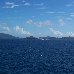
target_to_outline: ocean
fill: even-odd
[[[54,39],[49,40],[45,40],[33,39],[1,39],[0,42],[0,74],[74,74],[74,40],[67,40],[63,39],[65,40],[61,39],[63,40],[58,39],[52,40]]]

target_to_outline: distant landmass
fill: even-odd
[[[9,34],[1,33],[0,34],[0,39],[15,39],[19,37],[17,37],[13,36]]]
[[[21,39],[27,39],[34,40],[32,39],[37,40],[37,39],[42,40],[50,40],[63,39],[67,39],[74,40],[74,37],[60,37],[62,38],[54,37],[47,36],[45,37],[38,37],[38,38],[31,36],[23,38],[20,38]],[[3,33],[0,33],[0,39],[20,39],[18,38],[20,37],[16,37],[12,35]]]

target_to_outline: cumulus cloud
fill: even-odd
[[[55,30],[52,28],[50,28],[50,31],[56,36],[63,36],[63,33],[57,30]]]
[[[3,32],[10,32],[10,29],[7,23],[1,23],[0,26],[0,30]]]
[[[45,21],[35,22],[34,21],[30,19],[31,20],[29,20],[25,23],[33,25],[40,27],[44,26],[48,26],[51,25],[51,21],[49,20]]]
[[[70,37],[68,36],[73,37],[74,37],[74,33],[72,32],[66,32],[64,33],[60,31],[56,30],[52,28],[50,28],[50,32],[51,31],[53,35],[60,37]]]
[[[74,33],[72,32],[67,32],[66,34],[69,36],[74,37]]]
[[[15,28],[16,32],[24,35],[33,35],[31,33],[25,30],[23,30],[25,29],[17,25]]]
[[[10,30],[11,29],[7,26],[3,26],[2,28],[4,32],[5,31],[9,32]]]
[[[18,5],[17,5],[13,2],[5,2],[5,6],[2,8],[12,8],[20,6]]]
[[[62,26],[64,26],[65,23],[63,19],[59,19],[59,24]]]

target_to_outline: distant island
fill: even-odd
[[[0,34],[0,39],[15,39],[19,37],[17,37],[13,36],[9,34],[1,33]]]
[[[43,40],[47,40],[60,39],[72,39],[73,41],[74,37],[60,37],[62,38],[54,37],[47,36],[45,37],[37,37],[39,38],[32,36],[31,36],[23,38],[16,37],[12,35],[3,33],[0,33],[0,39],[32,39],[30,40],[35,39]]]

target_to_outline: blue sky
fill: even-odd
[[[30,36],[32,35],[37,37],[42,36],[53,36],[57,37],[70,36],[74,37],[74,0],[0,0],[0,32],[3,33],[7,33],[12,35],[21,37]]]

